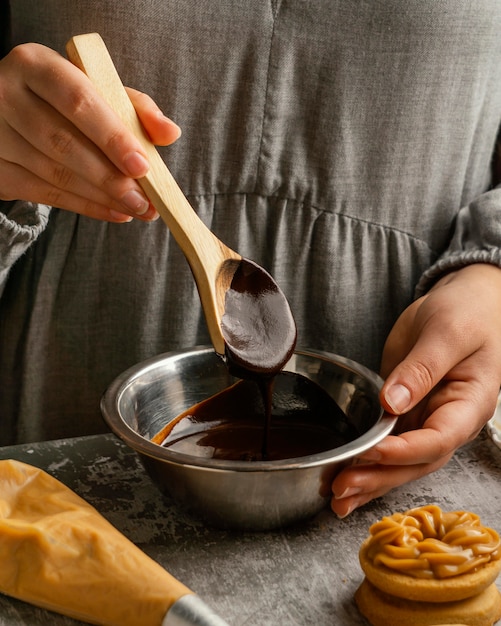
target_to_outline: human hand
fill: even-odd
[[[356,508],[400,485],[432,472],[443,466],[460,446],[475,438],[494,412],[501,382],[501,269],[488,264],[473,264],[443,277],[428,293],[409,306],[398,319],[387,340],[383,353],[381,373],[386,380],[381,391],[381,403],[388,412],[399,415],[398,430],[363,455],[358,463],[343,470],[333,481],[332,509],[342,518]]]
[[[0,63],[0,200],[25,200],[59,207],[94,218],[115,222],[126,222],[135,217],[147,221],[156,219],[158,215],[145,196],[136,179],[145,175],[149,168],[145,153],[140,143],[96,91],[85,74],[53,50],[38,44],[23,44],[13,49]],[[162,114],[150,97],[128,88],[129,95],[147,133],[155,145],[168,145],[179,137],[180,129]]]

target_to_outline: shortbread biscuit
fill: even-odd
[[[491,626],[501,618],[501,594],[494,583],[501,569],[501,539],[496,531],[481,524],[478,515],[463,511],[444,513],[434,504],[385,517],[371,526],[369,536],[360,547],[359,558],[365,578],[354,596],[360,611],[373,626]]]
[[[501,594],[493,583],[478,595],[461,600],[450,602],[418,602],[407,600],[382,592],[365,578],[355,595],[357,605],[360,611],[373,626],[429,626],[461,624],[467,626],[491,626],[501,618]]]

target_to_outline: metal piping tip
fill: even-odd
[[[214,613],[214,611],[202,600],[196,594],[186,594],[179,599],[170,607],[163,620],[161,626],[229,626],[227,622]]]

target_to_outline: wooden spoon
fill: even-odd
[[[98,33],[74,36],[66,46],[68,58],[88,76],[97,90],[141,142],[150,164],[150,171],[139,182],[147,196],[169,228],[189,263],[197,285],[211,340],[217,353],[226,357],[231,370],[239,376],[275,374],[284,366],[294,350],[296,339],[296,326],[286,298],[272,277],[262,268],[224,245],[204,224],[194,211],[144,130],[117,72],[104,42]]]

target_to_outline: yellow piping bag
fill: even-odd
[[[215,626],[228,626],[202,600],[124,536],[93,507],[66,486],[42,470],[14,460],[1,460],[0,465],[0,592],[35,605],[99,626]]]

